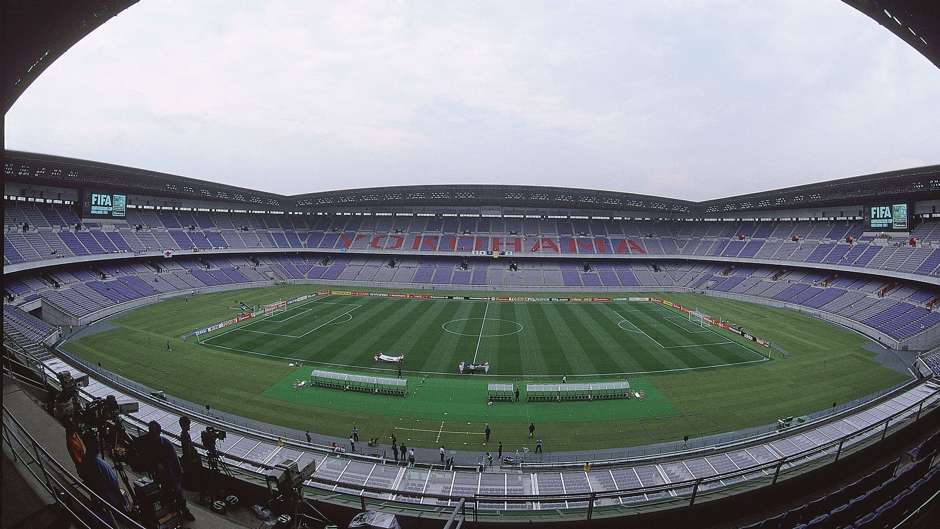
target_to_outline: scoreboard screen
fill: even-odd
[[[866,225],[869,231],[909,231],[909,223],[908,204],[902,203],[900,204],[889,204],[873,205],[866,208]]]
[[[92,216],[118,218],[124,218],[126,213],[126,195],[120,194],[100,193],[92,192],[87,195],[86,200],[86,212]]]

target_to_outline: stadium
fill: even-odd
[[[115,396],[113,416],[96,415],[96,434],[116,428],[135,439],[157,423],[176,454],[187,454],[180,417],[188,417],[216,502],[202,502],[204,490],[183,486],[199,527],[258,526],[247,505],[266,506],[270,527],[325,527],[367,514],[406,527],[589,526],[608,527],[929,527],[938,520],[940,397],[940,166],[920,166],[701,201],[574,187],[501,184],[398,185],[282,194],[99,161],[4,149],[4,385],[27,388],[4,411],[4,455],[35,474],[39,488],[75,527],[179,527],[173,509],[152,501],[148,508],[100,510],[101,494],[58,455],[63,429]],[[15,35],[19,52],[5,62],[5,111],[54,58],[132,2],[91,2],[89,9],[25,12]],[[938,64],[936,9],[926,3],[848,2]],[[133,478],[147,475],[131,461],[120,477],[139,507],[150,493]],[[48,18],[81,31],[60,31],[34,22]],[[4,495],[16,486],[5,462]],[[37,50],[47,48],[44,64],[33,69]],[[107,456],[120,468],[114,445]]]

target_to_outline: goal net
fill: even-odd
[[[690,310],[688,314],[689,316],[689,321],[699,326],[704,327],[706,323],[706,318],[711,319],[708,315],[701,312],[697,310]]]

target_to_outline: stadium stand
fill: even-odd
[[[689,233],[687,223],[672,221],[597,221],[580,227],[577,237],[556,234],[574,231],[559,219],[527,219],[527,235],[520,235],[503,218],[480,224],[475,216],[459,233],[456,222],[431,225],[425,217],[395,217],[400,226],[397,234],[379,220],[326,215],[310,218],[292,217],[287,223],[271,215],[207,214],[199,224],[188,214],[185,228],[176,214],[129,211],[126,221],[102,226],[87,224],[75,231],[67,225],[31,224],[39,212],[56,212],[56,217],[79,221],[67,207],[40,208],[37,204],[12,202],[5,215],[4,264],[51,260],[74,256],[153,252],[234,249],[238,248],[348,250],[412,253],[437,253],[510,252],[512,256],[590,255],[652,256],[674,258],[697,256],[768,260],[844,267],[857,271],[885,271],[937,277],[940,273],[940,238],[939,221],[925,220],[910,233],[916,245],[885,239],[862,239],[860,222],[716,222],[713,232]],[[602,285],[599,277],[564,274],[568,286]],[[422,270],[415,282],[432,282],[434,270]],[[218,225],[238,225],[238,230],[217,229]]]
[[[28,273],[16,276],[4,283],[4,295],[14,304],[40,298],[69,316],[80,318],[120,303],[177,291],[278,281],[305,280],[333,281],[342,284],[385,284],[403,287],[440,287],[486,286],[509,289],[550,288],[603,289],[658,288],[686,288],[724,292],[788,303],[842,316],[899,340],[910,338],[940,323],[933,301],[940,296],[940,287],[845,273],[822,273],[755,265],[736,267],[703,263],[674,262],[616,262],[592,265],[588,272],[580,263],[550,259],[514,260],[514,271],[502,261],[483,258],[429,257],[416,256],[402,257],[390,268],[385,257],[365,255],[322,254],[310,255],[264,255],[253,262],[248,255],[208,255],[204,256],[98,264],[66,265],[38,275]]]
[[[782,529],[786,528],[803,529],[828,527],[833,528],[866,528],[883,527],[887,521],[901,519],[937,491],[940,481],[940,467],[932,467],[930,458],[921,458],[899,471],[899,461],[895,461],[832,493],[768,518],[740,528],[745,529]]]
[[[448,215],[293,215],[171,210],[129,210],[127,218],[103,222],[80,218],[74,206],[8,200],[4,218],[5,314],[4,334],[52,371],[94,372],[93,366],[65,362],[41,348],[58,329],[48,322],[82,324],[119,310],[179,294],[299,281],[341,286],[453,290],[470,289],[585,292],[688,290],[798,308],[901,342],[929,335],[940,323],[935,306],[940,297],[940,222],[923,218],[911,232],[914,241],[865,236],[861,221],[815,220],[694,222],[600,218],[494,217]],[[477,497],[480,511],[576,511],[587,506],[628,506],[676,501],[693,502],[696,495],[764,479],[869,440],[935,406],[940,398],[934,381],[923,378],[882,400],[827,421],[817,420],[746,445],[728,445],[719,452],[640,461],[604,461],[601,473],[576,470],[583,462],[568,462],[556,468],[508,468],[481,474],[474,468],[390,467],[379,461],[334,453],[329,447],[297,446],[246,432],[232,433],[232,442],[247,438],[254,447],[247,455],[224,444],[225,461],[244,472],[256,472],[283,455],[317,463],[317,472],[306,486],[332,494],[350,493],[396,503],[452,507],[462,497]],[[920,500],[935,475],[905,468],[878,476],[890,490],[858,484],[761,521],[756,527],[822,527],[844,522],[868,528],[881,519],[895,519]],[[604,384],[529,384],[526,400],[619,399],[629,395],[629,385]],[[310,383],[345,390],[407,395],[406,380],[317,371]],[[121,397],[141,399],[141,411],[130,420],[140,428],[144,416],[157,419],[171,433],[177,416],[125,386]],[[488,400],[515,400],[513,384],[489,384]],[[88,389],[88,396],[115,393],[115,388],[96,381]],[[936,374],[937,357],[927,354],[920,359]],[[44,321],[30,315],[41,304]],[[935,443],[925,443],[917,453],[928,453]]]

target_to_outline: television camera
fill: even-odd
[[[210,471],[231,475],[221,458],[218,450],[217,443],[225,439],[227,435],[225,431],[216,428],[212,426],[208,426],[201,433],[201,442],[207,453],[206,455],[207,465]]]
[[[315,461],[311,462],[301,470],[296,461],[286,460],[267,471],[266,482],[271,498],[269,506],[276,522],[275,529],[296,529],[321,526],[329,520],[304,498],[302,493],[304,477],[312,474],[316,465]],[[312,512],[314,516],[305,513],[304,505],[308,512]]]

